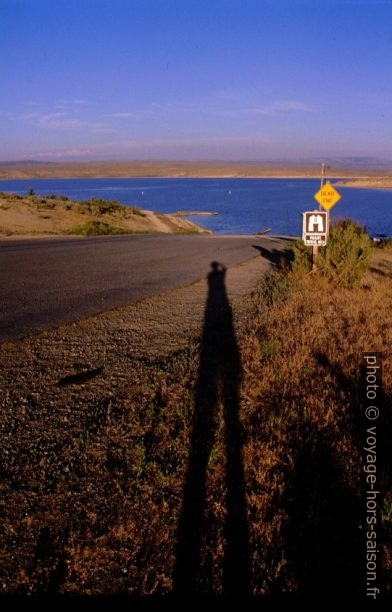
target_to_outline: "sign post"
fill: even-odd
[[[315,262],[319,246],[326,246],[329,229],[329,210],[342,198],[336,190],[328,181],[324,185],[325,177],[325,164],[323,163],[321,167],[321,175],[320,190],[314,196],[319,205],[317,210],[302,213],[303,217],[302,238],[305,244],[312,247],[312,272],[315,268]]]
[[[312,267],[311,265],[312,272],[315,268],[315,262],[318,251],[318,245],[316,244],[312,244]],[[322,189],[324,180],[325,180],[325,163],[322,163],[321,168],[321,174],[320,189]],[[318,209],[321,210],[320,203]]]

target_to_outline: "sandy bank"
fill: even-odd
[[[345,180],[340,180],[334,184],[340,187],[358,188],[367,189],[392,189],[392,177],[368,177],[364,178],[361,178]]]
[[[34,236],[79,235],[141,233],[211,233],[189,220],[173,215],[155,213],[151,211],[143,211],[134,207],[127,207],[117,203],[110,203],[92,199],[88,202],[74,202],[63,198],[35,196],[19,196],[15,194],[0,194],[0,236]]]

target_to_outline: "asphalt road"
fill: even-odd
[[[170,288],[188,284],[207,275],[212,261],[216,260],[228,267],[238,264],[260,253],[254,245],[270,249],[279,245],[268,239],[252,236],[145,235],[141,236],[120,236],[77,239],[69,238],[19,240],[0,242],[0,341],[16,339],[63,323],[77,320],[85,316],[149,296],[158,294]]]

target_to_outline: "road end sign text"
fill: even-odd
[[[341,198],[340,194],[336,190],[330,183],[326,183],[315,195],[314,197],[319,204],[327,211],[331,209]]]
[[[326,246],[328,233],[328,216],[327,212],[323,212],[316,210],[312,211],[309,211],[302,213],[303,220],[302,229],[302,239],[306,246]]]

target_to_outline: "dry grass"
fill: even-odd
[[[392,259],[384,256],[374,265],[375,270],[388,268],[388,276],[368,275],[361,288],[355,291],[335,289],[317,279],[306,277],[290,291],[289,299],[254,317],[252,339],[244,358],[248,375],[243,389],[246,401],[243,411],[260,433],[249,444],[245,456],[249,458],[247,471],[254,476],[248,483],[260,527],[258,568],[268,577],[272,587],[276,583],[303,593],[328,595],[330,589],[352,595],[363,588],[359,580],[361,557],[361,465],[360,434],[361,352],[370,350],[383,352],[386,425],[383,435],[384,451],[388,452],[391,429],[390,419],[392,383],[390,366],[392,334],[391,318],[392,296]],[[391,568],[391,523],[384,525],[383,538],[385,576]],[[383,478],[383,492],[388,495],[385,505],[391,504],[391,471],[386,463]],[[265,506],[260,506],[260,497],[264,491]],[[276,556],[277,542],[281,553]]]
[[[361,581],[363,500],[361,496],[360,388],[361,352],[382,350],[385,422],[381,441],[385,455],[382,489],[385,496],[383,525],[380,534],[383,569],[379,584],[386,590],[392,566],[391,527],[391,472],[388,457],[391,434],[392,258],[389,252],[380,252],[359,289],[335,288],[312,276],[288,281],[286,274],[262,285],[252,298],[252,315],[235,342],[230,315],[222,299],[219,318],[206,325],[201,342],[162,361],[134,360],[122,383],[98,399],[74,385],[67,405],[61,402],[61,386],[50,389],[45,406],[38,403],[33,391],[22,403],[13,385],[6,390],[1,419],[2,590],[9,593],[127,594],[162,595],[186,584],[199,593],[232,593],[275,596],[287,592],[318,598],[354,596],[365,589]],[[201,546],[195,561],[182,538],[184,534]],[[179,558],[195,570],[192,576],[180,572]],[[30,356],[39,368],[39,355]]]

